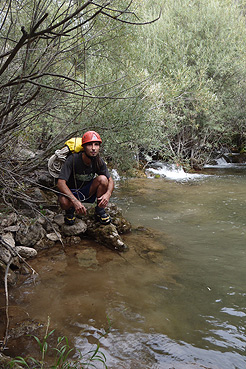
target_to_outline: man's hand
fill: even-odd
[[[105,208],[108,204],[109,200],[112,194],[114,187],[114,182],[111,176],[110,178],[109,176],[108,181],[108,186],[107,190],[104,194],[97,198],[97,206]]]
[[[98,201],[98,206],[101,207],[105,208],[107,205],[109,201],[111,194],[110,195],[107,191],[106,193],[102,195],[102,196],[97,199]]]
[[[59,179],[58,180],[57,186],[62,196],[63,193],[64,195],[65,196],[60,198],[63,199],[63,209],[67,209],[72,206],[74,207],[77,214],[86,214],[86,209],[84,205],[73,195],[71,191],[68,187],[65,180]],[[60,201],[61,204],[61,199]]]
[[[85,215],[86,214],[86,210],[85,206],[78,200],[76,199],[72,201],[76,212],[78,214],[83,214]]]

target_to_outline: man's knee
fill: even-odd
[[[97,185],[98,183],[98,187],[100,185],[104,186],[108,186],[108,178],[104,175],[99,175],[95,178]]]

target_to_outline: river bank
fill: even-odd
[[[12,327],[12,332],[10,335],[9,326],[8,306],[9,304],[8,291],[9,287],[14,288],[18,285],[19,280],[25,276],[30,275],[37,276],[38,274],[31,265],[34,259],[44,250],[51,250],[57,246],[63,249],[78,244],[83,240],[94,240],[102,246],[108,248],[114,252],[123,252],[128,249],[127,245],[123,242],[121,235],[131,231],[131,224],[123,217],[121,209],[113,203],[108,204],[107,211],[111,217],[111,224],[104,226],[97,222],[94,215],[94,206],[88,206],[86,215],[82,217],[77,216],[74,225],[69,226],[64,223],[64,215],[57,203],[57,197],[55,193],[50,192],[48,188],[45,190],[35,186],[31,186],[28,191],[28,196],[31,196],[34,202],[39,202],[39,209],[34,210],[31,204],[23,208],[17,208],[15,212],[1,203],[0,220],[0,285],[1,291],[6,295],[5,306],[5,316],[4,320],[6,325],[5,334],[1,342],[3,352],[11,335],[16,335],[15,328]],[[8,361],[3,355],[0,359],[0,368],[1,364],[5,366]],[[31,332],[37,328],[36,324],[31,323],[29,328]],[[25,323],[22,334],[27,334]]]
[[[204,367],[229,369],[245,367],[244,292],[243,282],[245,273],[245,224],[244,220],[245,196],[245,165],[224,165],[220,167],[212,166],[188,177],[170,170],[158,176],[154,172],[147,177],[117,182],[112,201],[122,209],[124,215],[132,225],[132,232],[122,235],[123,242],[130,248],[126,253],[115,252],[87,238],[82,243],[63,249],[61,245],[50,249],[40,251],[38,257],[32,259],[31,265],[39,271],[40,277],[35,286],[29,277],[11,294],[11,308],[18,318],[25,320],[27,312],[32,320],[43,323],[47,322],[47,315],[51,316],[52,327],[60,334],[66,335],[76,350],[90,351],[92,343],[96,348],[97,340],[101,336],[101,348],[107,359],[108,368],[141,369],[147,367],[153,369]],[[23,337],[23,345],[14,344],[15,354],[35,353],[35,345]],[[103,337],[107,324],[107,317],[111,323],[111,330],[107,336]],[[42,331],[37,331],[38,337],[42,337]]]
[[[94,211],[93,207],[89,208],[87,216],[83,218],[83,225],[86,224],[87,229],[81,233],[81,219],[76,219],[76,227],[64,226],[62,214],[49,214],[49,219],[57,225],[58,219],[61,223],[52,236],[53,238],[60,231],[61,239],[51,239],[51,233],[47,233],[48,229],[41,221],[46,232],[42,239],[37,242],[37,236],[44,233],[39,231],[40,221],[33,222],[22,240],[30,246],[26,247],[22,246],[24,253],[29,249],[38,252],[34,255],[28,254],[22,256],[28,265],[17,257],[12,260],[8,276],[8,283],[11,290],[11,320],[6,343],[10,343],[13,352],[13,346],[18,348],[14,356],[26,354],[27,335],[37,335],[40,339],[45,336],[47,315],[48,309],[44,309],[45,316],[39,315],[38,319],[32,319],[32,312],[27,310],[29,318],[21,314],[19,309],[13,311],[13,297],[20,291],[17,301],[22,298],[20,287],[25,285],[25,280],[35,288],[40,282],[45,283],[46,278],[49,278],[46,271],[39,276],[39,271],[53,259],[56,272],[54,290],[60,285],[59,276],[67,267],[68,259],[70,264],[75,255],[80,267],[94,270],[98,268],[100,264],[105,262],[138,264],[140,259],[150,261],[154,264],[160,262],[163,248],[156,239],[157,235],[144,227],[139,227],[132,229],[132,224],[123,217],[121,209],[116,204],[111,204],[107,209],[112,219],[112,225],[102,226],[95,222],[93,215]],[[2,236],[9,236],[11,229],[15,234],[14,240],[21,240],[17,227],[18,223],[12,213],[4,218]],[[1,355],[0,360],[0,368],[6,368],[8,363],[12,359]],[[128,248],[127,234],[131,234],[137,244]],[[39,293],[37,304],[47,300]],[[65,333],[59,328],[54,338]],[[38,350],[31,348],[31,355],[35,352],[34,356],[38,356]],[[52,320],[50,330],[55,329],[56,325]],[[20,251],[19,246],[12,246]],[[61,300],[60,307],[65,302]],[[76,277],[73,283],[77,284]],[[33,337],[28,340],[33,342]],[[58,306],[55,313],[58,314]],[[98,296],[95,300],[101,295],[97,292]],[[23,339],[25,343],[22,348]],[[70,234],[76,232],[80,234]],[[19,286],[16,291],[15,286]],[[53,336],[52,341],[55,346]],[[73,270],[78,269],[74,266]]]

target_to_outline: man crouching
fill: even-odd
[[[95,208],[95,215],[97,220],[102,224],[106,225],[111,222],[110,216],[106,213],[104,208],[106,207],[112,194],[114,187],[114,182],[103,159],[99,157],[99,152],[102,141],[99,134],[94,131],[88,131],[83,135],[82,140],[83,151],[78,153],[72,154],[68,156],[62,167],[57,184],[58,189],[60,193],[59,198],[60,205],[63,210],[65,210],[65,216],[64,220],[67,225],[73,225],[75,221],[75,212],[78,214],[86,214],[86,209],[82,202],[93,203],[97,200],[97,204]]]

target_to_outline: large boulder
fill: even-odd
[[[99,222],[95,221],[95,211],[93,207],[89,208],[87,212],[87,231],[86,233],[89,237],[94,239],[108,248],[113,250],[122,252],[127,250],[129,248],[124,243],[119,233],[125,233],[131,229],[130,223],[125,220],[122,215],[120,209],[116,205],[112,204],[111,206],[107,207],[106,211],[111,217],[112,222],[108,225],[101,225]]]
[[[112,220],[112,222],[116,227],[119,234],[122,234],[130,232],[132,227],[130,222],[126,220],[123,216],[122,211],[117,205],[113,203],[109,203],[106,210],[109,213]]]
[[[45,232],[42,226],[37,221],[36,223],[28,225],[21,224],[20,228],[19,229],[16,233],[16,241],[19,245],[31,247],[33,246],[44,237],[45,233]]]
[[[87,230],[87,234],[98,242],[102,244],[108,248],[115,251],[126,251],[128,248],[124,243],[121,237],[118,232],[116,227],[114,224],[104,225],[96,224],[92,222],[88,222],[87,225],[88,226]]]

